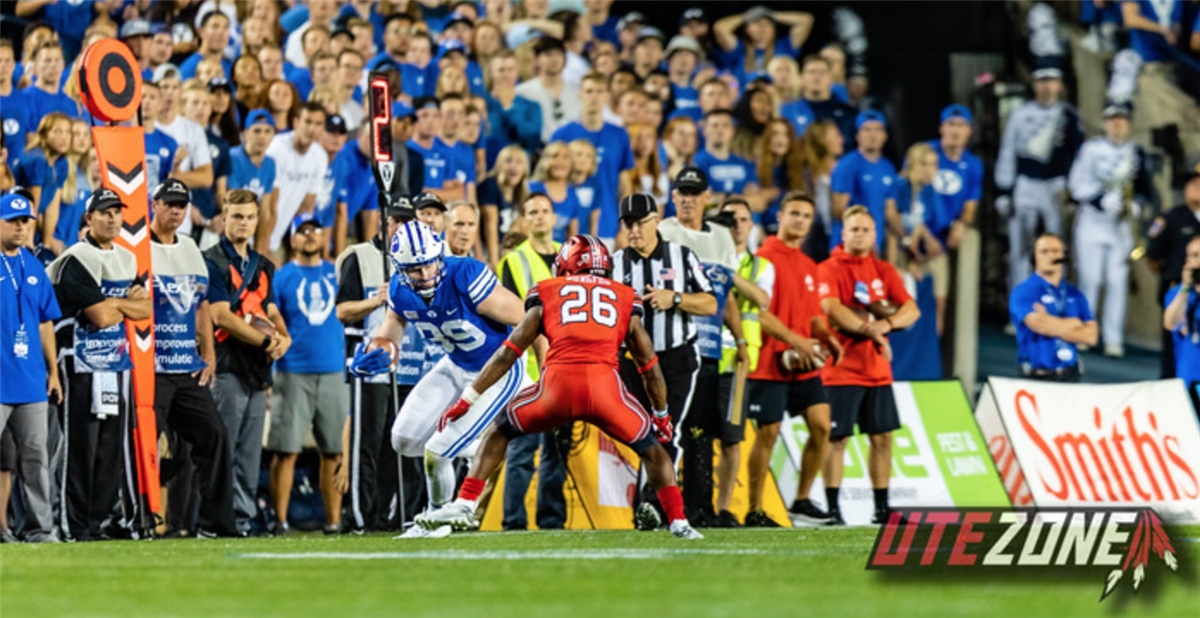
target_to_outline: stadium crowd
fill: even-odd
[[[890,120],[873,103],[865,60],[854,39],[812,48],[813,15],[754,6],[719,18],[686,4],[668,33],[611,0],[418,0],[96,1],[21,0],[14,12],[28,21],[20,41],[0,40],[0,181],[4,282],[0,500],[8,505],[14,476],[23,488],[21,536],[26,541],[93,540],[141,534],[130,443],[132,390],[124,322],[154,315],[156,326],[156,415],[165,437],[162,470],[168,535],[235,536],[286,532],[298,461],[311,429],[318,453],[317,480],[326,532],[396,530],[429,503],[420,452],[400,448],[392,432],[399,406],[453,345],[455,335],[408,325],[397,347],[396,391],[387,375],[347,374],[349,362],[378,329],[389,307],[386,251],[399,226],[414,218],[442,237],[450,255],[475,258],[518,298],[547,278],[562,242],[580,233],[597,237],[614,252],[614,277],[644,296],[647,325],[666,380],[688,520],[698,527],[779,526],[762,511],[762,486],[784,413],[805,418],[810,433],[791,516],[799,522],[839,523],[838,488],[846,439],[857,428],[871,437],[869,463],[877,518],[887,518],[892,439],[899,422],[891,381],[946,377],[937,341],[946,334],[956,254],[992,185],[1009,237],[1010,312],[1025,377],[1077,380],[1079,345],[1122,357],[1132,213],[1157,209],[1142,147],[1130,141],[1131,103],[1115,99],[1104,107],[1104,134],[1087,141],[1075,110],[1064,100],[1062,54],[1033,49],[1032,99],[1011,114],[992,171],[970,150],[976,110],[952,100],[902,150],[888,145]],[[81,50],[101,38],[120,38],[139,60],[155,281],[137,281],[130,254],[114,246],[124,204],[104,187],[78,79]],[[1186,179],[1185,204],[1150,226],[1150,256],[1164,264],[1162,295],[1180,377],[1200,382],[1200,273],[1200,165]],[[505,529],[563,527],[565,520],[563,444],[547,433],[509,442],[503,508]],[[1130,45],[1148,66],[1167,58],[1163,45],[1200,48],[1200,19],[1188,34],[1178,2],[1090,2],[1091,47]],[[373,172],[366,85],[369,72],[385,72],[395,95],[391,113],[402,208],[382,210]],[[729,512],[748,417],[754,421],[748,513]],[[650,410],[635,363],[620,363],[625,385]],[[748,378],[744,412],[729,405],[740,366]],[[1,539],[17,540],[7,506],[0,509]],[[537,461],[537,514],[523,503]],[[817,473],[824,476],[825,500],[807,499]],[[1075,276],[1062,264],[1067,242],[1073,242]],[[1074,233],[1063,228],[1065,210],[1074,208]],[[257,495],[264,469],[270,495]]]

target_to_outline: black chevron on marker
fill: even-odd
[[[132,170],[127,173],[123,172],[113,164],[110,162],[108,166],[109,171],[119,177],[123,181],[127,183],[132,182],[142,171],[143,165],[140,161]]]
[[[131,234],[138,234],[146,225],[146,218],[142,217],[132,224],[124,221],[122,225],[123,229]]]
[[[152,331],[152,328],[135,328],[135,330],[137,337],[144,339],[149,337]]]

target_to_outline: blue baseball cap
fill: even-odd
[[[414,116],[415,112],[414,108],[406,102],[399,99],[392,104],[391,114],[393,120],[401,119]]]
[[[861,129],[866,124],[870,122],[879,122],[885,130],[888,127],[885,118],[881,112],[874,110],[866,110],[859,113],[856,118],[856,131]]]
[[[305,212],[297,215],[293,220],[289,229],[289,235],[294,236],[303,225],[310,224],[318,228],[324,228],[320,220],[316,217],[314,213],[309,213]]]
[[[953,118],[959,118],[969,124],[973,123],[973,117],[970,111],[966,106],[959,104],[952,104],[943,109],[940,115],[940,122],[943,123]]]
[[[36,216],[31,203],[25,196],[14,193],[10,193],[0,197],[0,219],[7,221],[25,217],[32,218]]]
[[[254,109],[248,113],[244,125],[244,129],[248,129],[256,124],[265,123],[275,129],[276,125],[272,115],[265,109]]]
[[[466,46],[460,41],[456,39],[449,39],[444,41],[443,41],[439,47],[437,57],[439,60],[449,54],[457,52],[462,54],[465,56],[467,52]]]

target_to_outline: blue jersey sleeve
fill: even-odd
[[[627,132],[623,128],[619,132],[620,165],[619,169],[623,172],[634,168],[635,162],[630,140]]]
[[[855,172],[851,157],[843,157],[836,165],[831,176],[831,189],[833,193],[851,194],[853,191]]]
[[[966,182],[965,199],[978,201],[982,200],[984,168],[979,159],[972,157],[968,166]]]
[[[468,299],[471,306],[477,309],[480,304],[489,297],[498,284],[498,280],[493,273],[480,262],[472,258],[463,258],[458,263],[458,268],[455,274],[458,291],[462,291]]]
[[[27,188],[40,187],[52,183],[49,178],[53,170],[45,159],[34,154],[24,154],[20,159],[14,171],[15,182]]]
[[[55,294],[54,287],[49,284],[46,275],[39,262],[34,260],[32,261],[41,272],[41,279],[47,282],[47,284],[39,286],[41,293],[41,297],[39,300],[39,321],[44,322],[56,320],[62,317],[61,311]]]
[[[1017,285],[1010,296],[1009,305],[1010,319],[1014,325],[1023,324],[1026,316],[1033,312],[1033,306],[1038,300],[1039,291],[1034,286]]]

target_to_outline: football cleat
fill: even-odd
[[[662,520],[654,506],[648,502],[644,502],[636,509],[634,518],[635,528],[642,531],[656,530],[661,526]]]
[[[450,535],[453,529],[448,525],[444,525],[430,529],[426,529],[419,525],[413,524],[402,534],[392,537],[396,540],[430,538],[444,538]]]
[[[804,499],[795,501],[789,510],[788,514],[794,526],[805,525],[827,525],[833,520],[832,516],[827,512],[820,509],[808,499]]]
[[[677,538],[691,540],[702,539],[705,537],[691,526],[687,520],[677,520],[670,523],[670,530],[673,536]]]
[[[427,530],[435,530],[443,526],[447,526],[457,531],[467,530],[474,527],[474,510],[469,504],[456,500],[433,510],[421,513],[415,517],[417,525]]]

